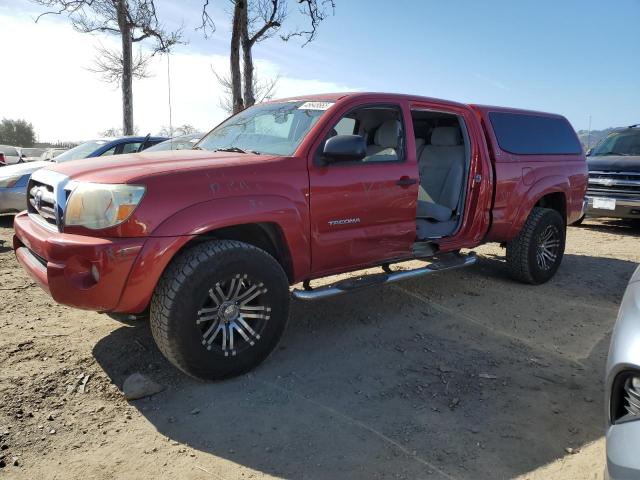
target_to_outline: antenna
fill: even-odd
[[[590,114],[589,117],[589,122],[588,131],[587,146],[587,150],[591,149],[590,148],[591,129],[592,120],[592,116]]]

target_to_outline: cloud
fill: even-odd
[[[95,46],[100,43],[107,47],[117,48],[117,37],[91,35],[75,32],[67,22],[48,21],[46,17],[37,24],[24,15],[18,17],[0,9],[0,29],[5,40],[2,47],[3,73],[0,82],[0,116],[8,118],[22,118],[32,122],[41,141],[83,140],[97,136],[100,131],[121,125],[121,96],[119,87],[101,82],[98,75],[87,70],[95,56]],[[221,90],[212,72],[212,68],[219,72],[228,72],[228,57],[218,54],[190,53],[188,45],[170,56],[172,120],[174,125],[188,123],[206,131],[225,118],[226,114],[219,106]],[[166,55],[153,58],[149,68],[150,78],[134,81],[134,122],[141,134],[157,133],[161,127],[169,124],[169,96]],[[281,74],[275,96],[284,97],[315,93],[353,90],[349,86],[311,78],[299,78],[281,73],[279,65],[271,60],[256,58],[257,72],[265,79]],[[14,39],[10,46],[6,39]]]
[[[478,73],[474,73],[474,77],[495,88],[503,90],[509,90],[509,87],[507,86],[503,83],[499,81],[490,78],[482,74]]]

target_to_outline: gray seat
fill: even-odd
[[[367,162],[374,161],[394,161],[398,159],[397,149],[399,140],[401,133],[401,125],[399,121],[394,119],[390,119],[382,123],[377,129],[374,135],[374,143],[367,146],[367,157],[363,160]]]
[[[465,162],[465,148],[462,141],[459,127],[437,127],[432,132],[430,144],[423,147],[419,160],[420,183],[417,212],[417,217],[435,222],[446,222],[446,225],[441,225],[433,229],[438,231],[438,236],[442,236],[452,232],[457,224],[457,220],[453,217],[457,212],[463,186]]]

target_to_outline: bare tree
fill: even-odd
[[[232,29],[230,48],[230,74],[229,79],[232,103],[232,113],[236,113],[256,103],[254,72],[252,53],[253,46],[257,43],[278,34],[289,15],[286,0],[230,0],[233,4]],[[279,35],[282,40],[287,41],[295,37],[303,38],[303,47],[315,39],[319,25],[327,16],[335,10],[335,0],[295,0],[298,5],[300,14],[307,18],[308,28],[298,28]],[[215,25],[207,10],[210,0],[204,0],[201,16],[202,22],[200,27],[206,33],[215,29]],[[242,48],[242,71],[240,60],[240,52]]]
[[[160,23],[157,16],[154,0],[30,0],[33,2],[50,10],[37,17],[36,22],[43,16],[49,14],[64,14],[68,15],[75,30],[86,33],[103,33],[117,35],[121,38],[121,55],[113,54],[110,60],[106,59],[97,70],[108,78],[114,79],[114,71],[118,65],[122,65],[122,73],[115,76],[121,81],[123,112],[123,134],[130,135],[134,132],[133,113],[133,97],[132,82],[135,75],[135,65],[145,65],[143,59],[134,63],[132,44],[148,40],[153,42],[150,55],[166,52],[181,39],[181,31],[167,32]]]
[[[135,126],[130,134],[124,134],[122,128],[116,127],[110,127],[98,133],[102,137],[115,137],[113,138],[121,137],[124,135],[139,135],[139,127]]]
[[[162,126],[159,132],[158,136],[169,137],[187,135],[198,133],[201,130],[197,128],[190,124],[184,124],[177,127],[170,128],[169,126]]]
[[[92,65],[86,69],[100,75],[102,80],[107,83],[121,84],[124,70],[124,63],[121,51],[108,49],[102,45],[96,47],[97,52]],[[133,78],[138,79],[148,78],[149,74],[147,70],[148,64],[152,56],[149,54],[144,54],[140,49],[137,54],[132,57],[131,73]]]
[[[253,86],[251,94],[255,104],[272,99],[275,95],[280,76],[262,80],[254,72],[253,77]],[[219,105],[226,113],[231,114],[234,112],[233,91],[233,87],[230,75],[221,75],[214,71],[213,72],[218,82],[222,89],[222,94],[219,101]]]

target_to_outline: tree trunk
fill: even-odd
[[[123,135],[133,135],[134,131],[133,117],[132,62],[132,41],[131,26],[127,20],[126,5],[126,0],[118,0],[117,5],[118,23],[121,35],[122,47],[122,98],[123,120]]]
[[[242,37],[241,41],[243,54],[243,77],[244,103],[244,107],[247,108],[255,104],[254,89],[254,70],[252,56],[252,45],[249,38],[248,27],[248,13],[245,7],[241,20],[242,26]]]
[[[232,27],[231,45],[230,52],[230,63],[233,115],[245,109],[242,95],[242,86],[240,64],[240,45],[243,29],[243,21],[247,17],[245,0],[237,0],[235,3]]]

